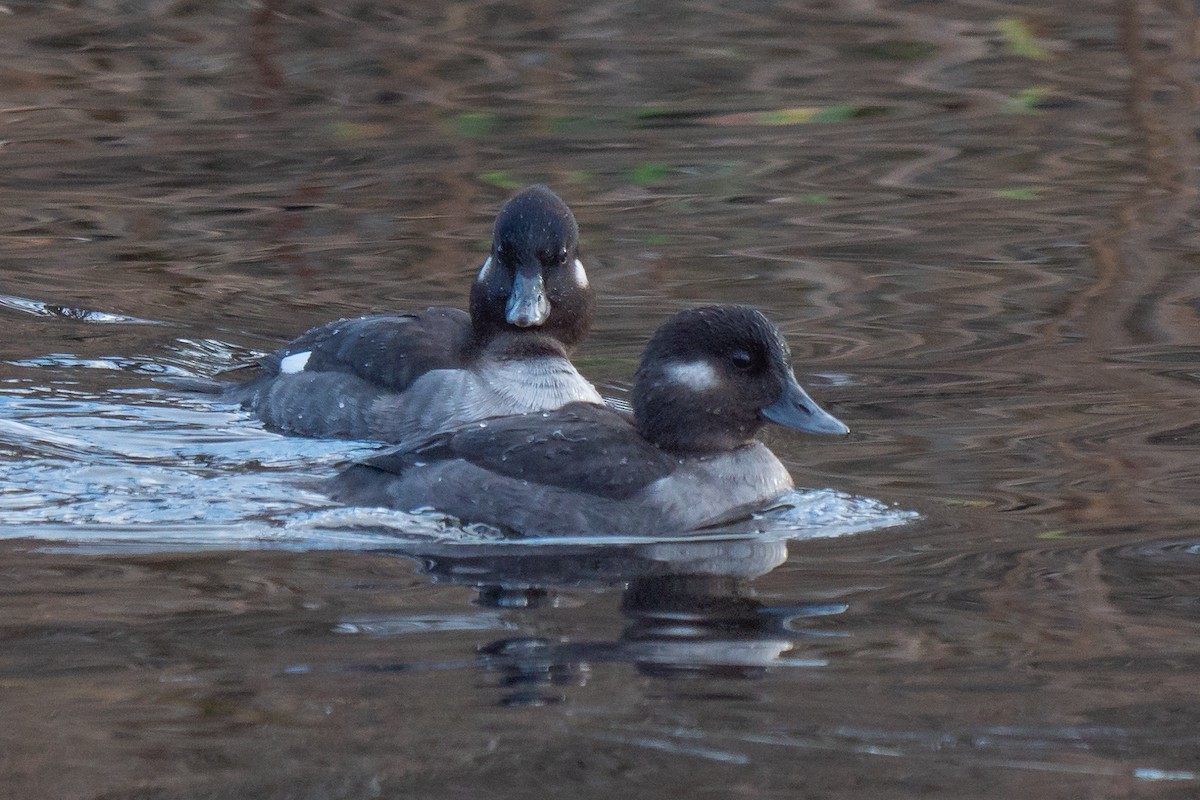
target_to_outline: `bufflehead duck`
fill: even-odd
[[[786,340],[759,311],[739,306],[715,306],[680,312],[660,327],[648,344],[634,381],[634,421],[601,406],[575,402],[559,410],[490,420],[432,437],[412,449],[395,448],[352,466],[333,479],[328,488],[335,499],[350,504],[383,506],[409,511],[431,508],[470,522],[484,522],[530,535],[631,533],[654,534],[681,532],[716,525],[762,506],[794,485],[788,471],[767,447],[752,437],[768,422],[812,433],[847,434],[849,428],[815,404],[796,381]]]
[[[357,438],[404,444],[478,419],[559,408],[571,402],[602,404],[602,398],[566,358],[587,333],[592,315],[592,293],[578,253],[578,226],[568,206],[546,186],[533,185],[512,196],[500,210],[494,226],[492,248],[470,291],[470,314],[454,308],[433,307],[414,314],[374,315],[336,321],[313,329],[254,364],[260,374],[245,383],[221,387],[224,399],[242,404],[274,429],[305,436]]]

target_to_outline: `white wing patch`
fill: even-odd
[[[573,267],[574,267],[573,282],[581,288],[586,288],[590,285],[583,265],[580,259],[576,258],[574,262]]]
[[[492,263],[492,258],[490,255],[484,262],[478,275],[476,281],[481,283],[487,281]]]
[[[697,392],[712,389],[720,384],[721,380],[712,364],[707,359],[687,362],[674,362],[667,365],[666,373],[670,380]]]
[[[287,356],[280,361],[280,374],[295,374],[303,371],[311,355],[311,351],[302,351]]]

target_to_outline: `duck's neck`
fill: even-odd
[[[754,436],[764,425],[759,415],[733,406],[709,394],[686,391],[654,370],[643,370],[637,374],[633,394],[635,423],[640,434],[661,449],[679,457],[709,456],[739,449],[755,442]]]
[[[531,328],[522,328],[509,324],[506,320],[506,297],[502,297],[485,284],[477,281],[471,288],[470,311],[473,333],[477,342],[482,346],[493,338],[503,334],[531,334],[551,337],[560,342],[569,355],[589,333],[593,312],[592,291],[586,287],[575,287],[569,292],[556,292],[551,286],[548,290],[551,307],[550,316],[543,325]]]
[[[703,457],[734,451],[755,443],[754,434],[760,426],[749,427],[732,424],[720,409],[697,410],[677,408],[679,404],[639,404],[635,398],[635,422],[638,432],[657,447],[677,457]]]
[[[485,358],[503,360],[515,360],[545,358],[568,359],[568,351],[561,341],[540,331],[539,328],[506,330],[493,334],[480,343],[479,351],[481,356]]]

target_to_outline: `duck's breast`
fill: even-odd
[[[599,394],[564,358],[537,358],[509,361],[476,369],[434,370],[417,379],[405,392],[398,394],[381,394],[372,404],[370,411],[370,426],[381,433],[384,440],[404,446],[413,446],[428,436],[491,418],[556,410],[569,403],[579,401],[602,405],[603,401]]]
[[[713,524],[727,516],[736,509],[764,504],[793,487],[793,481],[787,469],[765,445],[755,442],[731,452],[700,458],[681,459],[677,468],[669,475],[654,482],[641,493],[640,502],[647,507],[656,509],[675,531],[691,530]]]

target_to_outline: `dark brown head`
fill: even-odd
[[[723,304],[679,312],[660,327],[648,344],[636,376],[633,397],[637,426],[643,436],[665,450],[680,453],[711,453],[732,450],[748,442],[768,422],[814,433],[845,434],[850,429],[816,405],[795,380],[788,345],[776,327],[759,312],[750,308]]]
[[[529,330],[558,339],[569,351],[579,344],[590,328],[593,300],[587,277],[578,253],[578,226],[569,208],[554,192],[542,185],[533,185],[516,194],[505,203],[496,218],[491,252],[472,286],[470,308],[474,333],[482,344],[499,333]]]

